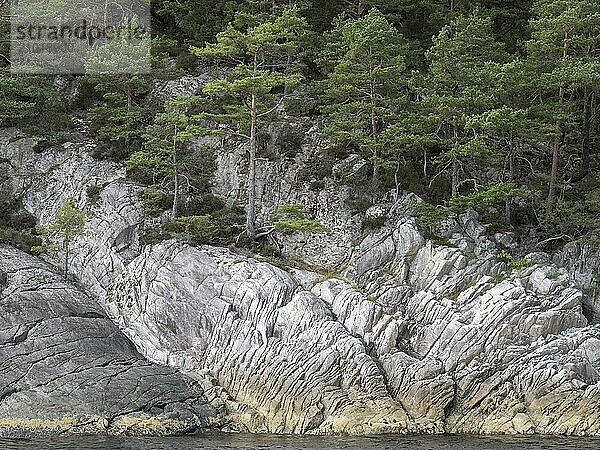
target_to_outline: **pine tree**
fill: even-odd
[[[212,42],[218,32],[222,30],[232,18],[231,0],[188,0],[184,2],[177,0],[156,0],[153,4],[157,19],[157,23],[166,35],[179,41],[191,40],[193,42]]]
[[[94,90],[102,95],[102,102],[89,110],[92,121],[91,129],[99,139],[110,142],[124,150],[138,145],[146,125],[150,122],[151,110],[142,102],[150,88],[149,78],[146,74],[150,69],[150,40],[149,36],[136,40],[128,39],[127,33],[122,32],[108,42],[98,47],[85,64],[86,76],[83,82],[92,86]],[[137,22],[133,21],[133,28]]]
[[[67,114],[67,106],[55,88],[53,77],[42,75],[11,74],[8,68],[0,68],[0,126],[18,126],[25,132],[43,137],[51,141],[56,140],[60,134],[72,126]]]
[[[246,233],[249,239],[254,239],[256,233],[255,226],[257,133],[260,122],[272,118],[274,113],[282,106],[286,91],[301,79],[290,63],[290,56],[298,50],[298,43],[306,28],[306,21],[300,17],[296,7],[285,8],[279,16],[242,31],[238,30],[231,23],[223,32],[218,34],[216,44],[208,44],[203,48],[192,47],[192,53],[199,57],[221,61],[233,67],[227,77],[209,82],[203,91],[206,95],[224,102],[227,111],[223,114],[206,114],[201,117],[221,124],[212,131],[248,139],[249,144],[249,164]]]
[[[244,30],[250,27],[254,27],[260,24],[274,19],[278,16],[282,15],[286,9],[293,7],[297,9],[298,15],[307,8],[311,6],[312,0],[244,0],[240,1],[229,1],[229,10],[233,18],[232,23],[236,28]]]
[[[378,184],[378,170],[387,149],[394,147],[393,134],[387,133],[398,112],[399,103],[405,96],[406,75],[405,56],[407,49],[406,41],[377,9],[372,9],[368,14],[359,19],[339,22],[333,31],[329,34],[327,43],[321,55],[321,63],[328,73],[324,88],[324,112],[328,113],[329,121],[324,131],[331,137],[333,143],[338,146],[359,148],[374,164],[373,178],[374,184]]]
[[[575,178],[582,179],[590,171],[590,132],[593,113],[594,98],[600,86],[600,57],[597,52],[600,47],[600,7],[595,0],[536,0],[533,10],[535,15],[531,23],[532,37],[528,44],[528,56],[536,68],[540,99],[546,103],[546,108],[552,113],[555,128],[552,147],[552,162],[547,201],[547,212],[550,213],[555,206],[561,153],[569,143],[569,139],[573,132],[575,123],[574,110],[579,106],[582,125],[581,130],[582,161],[580,173]],[[579,96],[580,106],[573,103]]]
[[[101,75],[88,75],[84,78],[83,83],[90,86],[95,94],[101,97],[100,101],[88,110],[91,121],[90,128],[99,140],[108,142],[122,152],[128,153],[133,149],[139,148],[145,128],[152,119],[153,108],[147,104],[145,100],[150,88],[149,79],[142,75],[109,74]]]
[[[63,102],[53,86],[53,78],[49,76],[37,75],[14,74],[10,72],[10,2],[0,2],[0,126],[19,126],[25,131],[47,137],[54,135],[61,129],[69,126],[64,113],[66,109]]]
[[[64,252],[64,273],[65,279],[68,275],[70,260],[70,246],[75,239],[85,234],[86,224],[85,213],[75,205],[75,201],[69,198],[59,207],[55,214],[54,222],[46,226],[37,226],[38,233],[46,237],[50,244],[50,248],[55,249],[61,248]]]
[[[163,111],[155,116],[154,123],[148,126],[145,131],[143,148],[133,153],[126,162],[127,168],[131,170],[139,170],[149,174],[158,186],[169,186],[173,198],[171,206],[171,220],[177,219],[183,180],[188,190],[191,186],[191,172],[198,169],[190,158],[191,153],[186,146],[201,133],[201,128],[195,123],[190,111],[197,99],[180,97],[166,102]]]
[[[530,38],[529,22],[531,15],[531,10],[534,0],[521,0],[517,2],[513,0],[479,0],[478,4],[487,11],[489,15],[493,18],[493,26],[496,38],[506,44],[508,50],[512,53],[519,53],[523,50],[521,44]]]
[[[449,171],[451,179],[451,196],[455,197],[464,183],[462,175],[468,172],[466,165],[469,162],[481,165],[490,154],[490,148],[482,137],[473,132],[467,125],[469,118],[495,108],[498,104],[494,89],[495,75],[499,69],[499,63],[504,62],[507,58],[502,45],[493,38],[491,19],[483,15],[479,9],[467,16],[459,15],[435,37],[433,46],[427,54],[429,62],[429,73],[415,79],[419,94],[423,96],[422,105],[425,118],[429,125],[429,131],[436,139],[441,149],[441,153],[438,159],[441,169],[440,173]]]
[[[56,141],[60,133],[71,125],[66,113],[67,106],[54,87],[54,77],[42,75],[14,74],[10,70],[10,2],[0,2],[0,127],[7,126],[18,126],[25,132],[42,136],[50,141]]]
[[[494,153],[501,164],[501,172],[503,176],[496,182],[504,183],[504,187],[512,194],[517,175],[517,161],[527,133],[527,128],[530,123],[528,119],[529,110],[512,108],[505,106],[489,110],[480,115],[470,117],[466,124],[467,128],[482,136],[486,144],[493,148]],[[505,202],[505,218],[508,224],[512,219],[512,200],[511,195],[507,195]]]

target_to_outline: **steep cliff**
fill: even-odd
[[[455,432],[600,434],[600,329],[588,312],[592,302],[571,271],[556,267],[547,254],[531,254],[517,266],[498,260],[496,246],[471,214],[448,223],[448,245],[436,245],[422,236],[410,214],[411,196],[389,197],[366,213],[386,218],[384,226],[374,232],[363,232],[361,225],[364,215],[353,213],[345,203],[350,191],[327,179],[320,190],[310,189],[311,178],[298,183],[296,176],[309,156],[319,152],[321,143],[315,130],[309,132],[301,150],[292,160],[264,161],[261,167],[261,218],[281,204],[300,201],[332,230],[324,236],[280,235],[277,239],[285,252],[329,271],[282,269],[233,250],[205,246],[196,248],[172,240],[140,249],[136,236],[145,223],[138,195],[139,187],[126,180],[122,168],[90,157],[94,142],[82,139],[35,154],[32,141],[9,129],[1,138],[0,151],[9,164],[11,190],[41,223],[47,222],[64,199],[72,196],[87,213],[89,233],[76,242],[72,272],[78,281],[74,306],[95,300],[148,361],[185,372],[186,378],[175,371],[139,362],[146,370],[173,378],[174,390],[159,388],[159,394],[178,404],[209,402],[232,430],[303,433]],[[234,198],[243,191],[243,147],[220,156],[214,190],[224,198]],[[360,169],[360,160],[342,162],[334,172],[344,177]],[[3,267],[12,267],[25,257],[5,248],[2,254]],[[56,290],[35,289],[36,295],[49,302]],[[99,198],[89,198],[85,191],[90,184],[100,188]],[[179,386],[193,378],[197,384],[183,395]],[[75,398],[62,411],[79,412]],[[39,418],[50,417],[44,408],[38,409]],[[10,395],[11,405],[26,401]],[[28,264],[43,264],[30,257]],[[209,414],[194,412],[196,419]],[[11,410],[0,410],[9,419]],[[44,342],[34,341],[42,351]]]

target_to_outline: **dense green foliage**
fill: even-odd
[[[165,103],[164,110],[156,115],[152,124],[148,126],[143,136],[144,142],[142,149],[132,154],[126,162],[127,169],[144,173],[151,178],[154,186],[168,187],[172,196],[171,209],[171,219],[175,220],[178,215],[181,189],[187,194],[194,189],[202,188],[203,183],[194,183],[198,177],[202,178],[202,166],[198,164],[198,154],[188,146],[198,135],[200,131],[188,111],[194,105],[194,98],[178,98]]]
[[[306,21],[300,17],[296,7],[286,7],[277,15],[278,8],[274,6],[273,14],[267,14],[264,20],[257,24],[247,24],[245,31],[241,31],[231,24],[222,32],[217,34],[217,44],[208,44],[203,48],[192,47],[192,53],[201,58],[221,60],[233,67],[227,76],[209,82],[203,89],[204,94],[218,101],[224,110],[222,114],[206,113],[200,115],[200,119],[207,119],[217,126],[206,132],[223,133],[247,139],[249,148],[249,164],[246,233],[251,240],[255,237],[256,166],[259,126],[259,122],[272,120],[279,106],[283,106],[283,102],[289,90],[299,83],[300,79],[295,62],[300,40],[306,30]]]
[[[355,195],[368,205],[371,198],[384,191],[414,191],[428,202],[414,208],[430,231],[446,215],[474,207],[495,229],[531,229],[539,241],[551,238],[553,242],[596,237],[599,229],[600,191],[599,163],[600,127],[598,100],[600,89],[600,4],[594,0],[329,0],[213,0],[160,0],[154,3],[154,58],[168,60],[148,76],[112,76],[98,72],[84,77],[63,77],[60,84],[51,77],[10,75],[6,39],[0,39],[0,126],[18,126],[25,131],[50,137],[49,146],[70,130],[70,116],[85,117],[92,132],[112,150],[98,154],[126,161],[131,176],[149,186],[142,196],[148,212],[157,217],[170,208],[173,224],[160,232],[198,242],[221,242],[240,233],[239,210],[227,210],[207,196],[218,144],[206,149],[195,146],[199,137],[220,136],[224,140],[248,143],[248,170],[245,234],[255,237],[256,159],[264,155],[261,138],[274,123],[306,116],[322,120],[330,145],[326,153],[317,155],[306,179],[317,188],[337,160],[357,153],[369,162],[369,177]],[[214,78],[193,96],[166,101],[151,95],[152,87],[162,79],[206,67]],[[59,86],[77,85],[76,95],[65,102]],[[6,9],[0,12],[0,35],[7,33]],[[115,61],[101,54],[102,61],[90,61],[90,68]]]
[[[70,126],[64,103],[55,88],[53,80],[49,77],[38,75],[10,75],[7,68],[0,67],[0,126],[19,126],[26,132],[39,135],[54,141],[58,140],[62,132],[66,131]]]
[[[325,131],[331,137],[332,143],[361,153],[374,164],[373,179],[376,186],[378,182],[378,168],[385,163],[385,158],[399,148],[402,135],[397,126],[400,115],[399,109],[406,95],[406,52],[408,48],[403,36],[397,31],[377,9],[372,9],[367,15],[355,20],[340,21],[328,35],[326,44],[321,54],[320,61],[328,75],[323,84],[323,111],[329,118]]]

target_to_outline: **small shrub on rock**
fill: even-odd
[[[154,187],[148,187],[142,191],[141,196],[144,206],[144,213],[151,217],[157,217],[170,208],[172,201],[172,196],[165,193]]]
[[[277,210],[274,224],[277,229],[295,231],[301,231],[321,233],[330,231],[318,220],[314,219],[309,219],[303,205],[297,204],[288,204],[280,207]]]
[[[227,229],[220,221],[209,215],[204,215],[200,216],[195,216],[179,217],[176,221],[163,225],[163,231],[173,237],[181,239],[187,242],[191,245],[221,245],[227,242],[230,235]]]
[[[501,252],[496,255],[496,260],[500,262],[502,262],[508,264],[512,263],[513,259],[512,255],[510,253],[506,252]]]

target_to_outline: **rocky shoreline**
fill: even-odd
[[[72,268],[74,282],[64,282],[51,263],[5,246],[0,248],[0,273],[4,275],[0,296],[0,436],[22,436],[71,433],[178,434],[207,429],[264,433],[327,434],[430,433],[600,435],[600,328],[595,290],[563,259],[540,253],[528,254],[518,266],[499,259],[499,245],[471,215],[460,216],[449,228],[447,244],[435,244],[421,234],[410,214],[411,195],[379,204],[367,213],[385,216],[383,227],[366,234],[344,205],[343,190],[290,189],[286,184],[303,163],[298,159],[281,179],[281,166],[262,166],[264,185],[281,180],[276,199],[263,188],[261,216],[266,217],[276,204],[301,200],[333,231],[324,237],[280,236],[281,245],[290,255],[303,256],[315,269],[279,268],[254,257],[218,247],[191,247],[174,240],[140,248],[137,234],[145,224],[137,186],[126,180],[121,166],[92,159],[93,142],[83,139],[35,154],[32,139],[21,137],[16,130],[5,130],[0,142],[0,153],[8,163],[9,187],[40,223],[47,223],[63,201],[71,196],[87,214],[90,232],[76,243]],[[220,160],[215,185],[226,191],[242,177],[230,156]],[[93,201],[85,195],[88,185],[102,186],[98,199]],[[320,143],[308,138],[305,153],[314,152]]]
[[[216,417],[215,410],[207,402],[199,385],[172,368],[152,364],[142,358],[131,343],[106,316],[97,303],[74,284],[66,282],[45,263],[13,248],[2,246],[0,250],[0,271],[8,280],[0,295],[0,435],[7,437],[26,437],[65,434],[176,434],[207,428]]]

